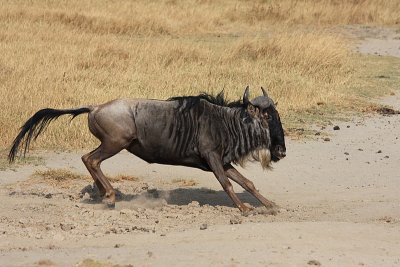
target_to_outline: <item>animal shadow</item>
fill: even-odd
[[[214,190],[206,188],[176,188],[178,189],[166,190],[151,189],[137,194],[124,193],[116,188],[116,195],[117,201],[133,202],[137,201],[138,203],[144,199],[151,200],[164,200],[167,204],[172,205],[184,206],[196,200],[201,205],[235,207],[233,203],[224,190]],[[102,199],[96,186],[94,185],[87,185],[80,192],[81,195],[88,193],[90,197],[82,200],[83,203],[95,204],[101,202]],[[246,192],[241,192],[236,195],[244,202],[256,207],[262,206],[250,193]]]

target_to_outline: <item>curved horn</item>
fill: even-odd
[[[265,97],[269,97],[267,93],[263,87],[261,85],[261,89],[263,93],[263,94]]]
[[[249,101],[249,86],[247,86],[244,93],[243,98],[243,103],[244,105],[248,105]]]

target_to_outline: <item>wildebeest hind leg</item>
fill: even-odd
[[[99,189],[100,195],[102,197],[106,194],[106,190],[105,188],[97,176],[95,172],[94,172],[89,164],[89,157],[94,154],[97,150],[98,149],[96,149],[82,156],[82,160],[92,177],[98,189]]]
[[[227,176],[231,179],[237,183],[247,191],[250,193],[260,201],[263,205],[269,209],[273,209],[277,207],[277,205],[273,202],[268,200],[263,196],[259,193],[259,192],[255,187],[252,181],[249,180],[241,174],[230,164],[227,164],[224,169]]]
[[[233,187],[225,173],[224,169],[222,164],[218,158],[218,156],[213,154],[214,153],[211,153],[207,155],[206,159],[210,168],[213,172],[217,179],[220,183],[224,190],[232,200],[237,207],[238,207],[241,212],[246,213],[250,211],[250,208],[243,204],[243,202],[241,201],[233,190]]]
[[[98,148],[88,154],[84,155],[82,159],[85,165],[92,176],[96,184],[99,188],[101,194],[105,195],[105,199],[106,204],[110,207],[115,207],[115,191],[110,183],[101,170],[100,165],[102,161],[113,156],[122,150],[125,147],[114,144],[110,144],[102,143]]]

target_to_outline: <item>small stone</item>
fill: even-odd
[[[87,192],[84,193],[84,194],[80,196],[82,199],[83,200],[90,200],[91,198],[90,194]]]
[[[132,210],[126,209],[122,209],[121,211],[120,209],[120,214],[123,215],[129,215],[133,213]]]
[[[315,135],[317,136],[321,135],[321,132],[316,132]]]
[[[350,128],[350,125],[347,125],[347,128]]]
[[[349,155],[349,153],[348,152],[344,152],[345,155]]]
[[[336,125],[336,126],[333,127],[333,130],[340,130],[340,127]]]
[[[67,231],[71,230],[75,228],[75,226],[71,224],[68,224],[60,223],[60,226],[63,231]]]
[[[330,138],[326,137],[323,139],[325,142],[329,142],[330,140]]]
[[[389,158],[389,156],[387,155],[383,158]]]
[[[360,151],[363,151],[363,149],[361,148],[357,149]]]
[[[375,153],[382,153],[382,150],[379,150]]]
[[[241,224],[242,223],[242,219],[238,217],[234,217],[230,219],[230,224]]]
[[[200,205],[198,201],[193,201],[189,203],[188,206],[189,207],[200,207]]]
[[[205,230],[209,227],[208,226],[207,224],[203,224],[201,225],[200,226],[200,230]]]
[[[57,266],[53,261],[46,259],[40,259],[40,260],[36,262],[35,266]]]
[[[315,260],[311,260],[310,261],[309,260],[307,264],[309,265],[320,266],[321,266],[321,263],[319,261]]]

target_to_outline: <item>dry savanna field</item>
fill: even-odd
[[[374,115],[390,110],[381,109],[385,103],[400,109],[400,0],[71,0],[0,0],[0,266],[63,266],[94,267],[131,266],[394,266],[400,265],[399,206],[399,117]],[[71,108],[102,103],[118,98],[146,98],[167,99],[174,96],[224,92],[230,101],[240,99],[249,84],[252,96],[260,95],[262,85],[278,105],[287,139],[288,156],[275,165],[273,171],[262,172],[258,165],[239,170],[256,184],[258,191],[279,205],[278,215],[273,216],[248,194],[235,186],[239,198],[256,208],[247,216],[242,216],[210,173],[174,166],[150,165],[124,151],[101,165],[117,193],[116,209],[106,209],[79,156],[95,147],[98,141],[88,132],[86,115],[75,118],[62,117],[50,125],[31,146],[33,151],[12,166],[7,161],[7,153],[22,124],[38,110],[44,108]],[[390,55],[386,46],[361,51],[360,45],[370,39],[380,44],[389,41],[394,52]]]
[[[392,67],[394,63],[379,57],[362,57],[352,52],[353,40],[341,30],[341,26],[354,24],[373,25],[398,25],[400,21],[400,6],[397,0],[255,1],[211,1],[203,0],[173,1],[51,1],[35,0],[31,1],[5,0],[0,7],[0,105],[2,109],[0,116],[0,148],[7,149],[21,124],[37,110],[45,107],[66,108],[89,104],[97,104],[117,98],[143,97],[164,99],[179,95],[196,95],[203,91],[216,93],[223,90],[230,99],[241,98],[245,85],[250,85],[253,96],[260,94],[259,86],[264,86],[278,103],[288,133],[294,132],[300,116],[305,120],[326,120],[339,111],[361,111],[369,109],[364,97],[387,93],[393,90],[390,80],[382,84],[375,76],[396,71]],[[96,142],[89,134],[84,115],[71,123],[64,117],[52,126],[35,142],[35,147],[46,148],[70,148],[75,149],[93,147]]]

